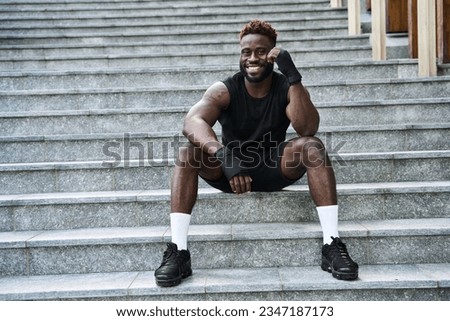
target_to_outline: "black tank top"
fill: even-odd
[[[289,126],[290,122],[286,115],[286,110],[289,85],[286,77],[274,71],[273,75],[271,88],[268,94],[262,98],[255,98],[249,95],[245,87],[244,77],[240,72],[226,79],[224,83],[228,89],[230,96],[230,103],[227,109],[222,112],[219,118],[219,121],[222,127],[222,141],[224,145],[233,149],[235,155],[246,161],[248,166],[254,166],[255,153],[262,155],[267,155],[267,150],[277,146],[286,139],[286,131]]]

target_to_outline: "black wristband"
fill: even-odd
[[[275,60],[281,73],[286,76],[288,80],[291,85],[302,81],[302,77],[300,73],[297,69],[288,51],[284,50],[285,49],[280,49],[280,53],[279,54]]]
[[[241,160],[234,156],[233,155],[230,149],[226,147],[223,147],[216,151],[215,156],[221,163],[221,167],[224,174],[228,180],[237,175],[244,175],[246,171],[241,166]]]

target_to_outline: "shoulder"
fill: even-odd
[[[228,89],[231,92],[235,91],[244,81],[244,78],[240,72],[239,72],[229,77],[224,80],[223,81],[224,84]]]
[[[219,81],[211,85],[206,91],[203,98],[211,102],[220,106],[225,109],[229,106],[232,97],[238,90],[240,81],[244,82],[243,81],[243,77],[240,73],[236,73],[222,81]]]
[[[229,91],[227,87],[224,83],[225,82],[218,81],[211,85],[205,92],[202,99],[203,100],[220,107],[225,108],[229,105],[230,97]]]

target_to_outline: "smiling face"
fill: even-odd
[[[273,42],[265,35],[257,34],[246,34],[240,41],[241,50],[240,63],[240,68],[241,72],[249,82],[254,83],[261,82],[271,75],[274,67],[273,64],[267,61],[267,57],[270,51],[274,46]]]

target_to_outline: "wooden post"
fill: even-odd
[[[330,0],[330,6],[333,8],[339,8],[343,6],[342,1],[343,0]]]
[[[361,29],[360,8],[360,1],[358,0],[348,0],[348,25],[349,35],[356,35],[361,34]]]
[[[373,60],[386,60],[386,0],[371,0],[372,22],[372,54]]]
[[[436,2],[427,0],[418,0],[417,6],[418,12],[418,44],[419,76],[426,76],[428,77],[437,75],[437,66],[436,33]]]

